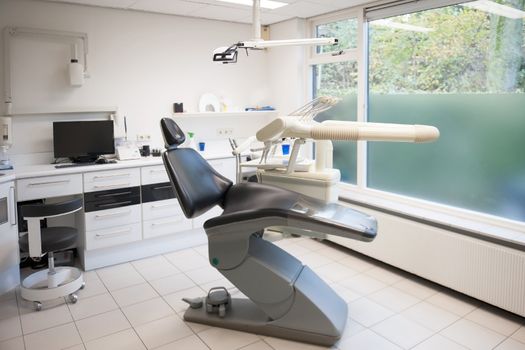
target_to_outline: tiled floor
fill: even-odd
[[[207,247],[203,246],[85,273],[87,287],[79,293],[79,302],[71,306],[60,299],[52,305],[47,304],[42,312],[36,312],[15,292],[0,296],[0,350],[36,349],[115,350],[155,349],[162,350],[227,350],[240,349],[247,350],[322,349],[318,347],[289,341],[184,322],[182,318],[186,306],[181,300],[182,296],[202,296],[209,287],[224,285],[235,295],[241,294],[214,269],[207,263]],[[275,243],[295,255],[311,267],[337,291],[349,304],[349,317],[343,337],[334,348],[362,350],[401,349],[434,350],[477,349],[525,350],[525,320],[427,282],[375,261],[328,243],[321,243],[307,238],[292,238]]]

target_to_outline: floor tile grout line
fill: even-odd
[[[79,328],[78,327],[78,326],[75,320],[73,318],[73,323],[78,334],[81,341],[81,345],[82,344],[84,348],[86,348],[85,343]],[[74,344],[77,345],[79,344]]]
[[[205,345],[208,349],[212,350],[212,348],[206,343],[204,339],[202,339],[200,335],[198,334],[200,333],[195,332],[195,334],[204,345],[205,343]]]
[[[258,342],[263,340],[259,334],[252,333],[248,333],[255,335],[257,338],[258,339],[254,341],[244,345],[243,346],[232,349],[230,350],[241,350],[245,348]]]
[[[16,293],[16,288],[15,290],[15,301],[17,308],[18,319],[19,319],[21,335],[24,348],[24,350],[27,349],[26,342],[26,340],[24,334],[22,323],[22,319],[21,315],[20,306],[18,302],[18,293]],[[20,297],[21,299],[21,294]]]
[[[446,339],[458,344],[466,348],[468,348],[468,347],[460,343],[443,333],[443,331],[451,327],[455,324],[459,322],[465,318],[461,317],[460,318],[450,324],[446,327],[435,333],[436,334],[438,334],[446,338]]]
[[[403,349],[403,347],[397,344],[380,334],[376,331],[371,328],[373,327],[368,327],[370,328],[365,328],[368,330],[372,332],[376,335],[380,337],[390,343],[400,348],[401,349]],[[348,338],[351,338],[355,336],[360,333],[364,332],[366,330],[364,330]]]
[[[135,329],[134,326],[122,309],[118,303],[116,302],[115,298],[111,292],[111,291],[108,290],[109,293],[111,297],[117,306],[119,311],[121,312],[133,331],[143,345],[144,345],[145,349],[147,349],[147,347],[146,345]],[[122,330],[123,331],[118,331],[120,332],[124,331]],[[87,348],[86,344],[85,347]],[[130,265],[134,266],[131,264],[130,264]],[[114,333],[115,334],[119,332]]]
[[[511,333],[511,335],[507,335],[502,333],[495,329],[487,327],[487,326],[476,321],[477,320],[468,319],[467,316],[471,314],[480,309],[483,310],[485,310],[480,307],[478,307],[464,315],[462,318],[464,318],[464,319],[474,323],[486,329],[490,330],[499,334],[506,337],[509,337],[516,332],[521,328],[521,325],[519,325],[517,329]],[[501,318],[505,318],[505,320],[513,322],[508,318],[503,317]],[[490,313],[490,311],[486,310],[484,311],[486,311]]]
[[[178,318],[178,314],[174,308],[165,300],[164,296],[159,293],[150,282],[152,281],[147,280],[146,279],[146,283],[148,283],[152,289],[156,292],[161,299],[173,312]],[[147,350],[147,347],[135,328],[135,327],[127,317],[123,311],[122,309],[122,312],[128,321],[131,325],[134,331],[137,335],[146,348]],[[198,334],[182,319],[184,323],[190,330],[194,335]],[[150,321],[151,322],[159,320],[165,318],[173,316],[174,315],[167,315],[169,316],[162,317],[156,320]],[[138,272],[137,268],[131,264],[134,269]],[[176,266],[174,267],[178,270],[179,270]],[[143,324],[146,324],[150,322],[147,322]],[[138,327],[142,325],[137,325],[137,327]],[[165,258],[170,262],[169,259]]]
[[[277,350],[276,348],[271,345],[271,344],[266,341],[266,339],[262,338],[263,343],[269,346],[271,348],[269,349]]]
[[[190,338],[191,337],[195,336],[195,334],[191,334],[191,335],[186,336],[173,341],[167,342],[169,343],[159,345],[154,347],[155,348],[151,348],[151,350],[155,350],[165,346],[168,345],[172,344],[179,341]],[[150,350],[149,348],[146,349]],[[189,328],[191,329],[190,326]]]
[[[506,337],[504,338],[493,347],[491,348],[494,349],[498,348],[501,344],[507,341],[510,337]]]
[[[522,344],[525,344],[525,342],[522,342],[522,341],[518,339],[513,337],[516,334],[520,331],[520,329],[524,328],[524,333],[525,331],[525,321],[516,331],[512,333],[512,334],[508,337]]]

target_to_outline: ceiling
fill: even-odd
[[[47,0],[49,1],[80,4],[86,5],[143,11],[166,14],[187,16],[244,23],[251,23],[252,20],[251,7],[213,0]],[[347,8],[370,1],[364,0],[278,0],[289,4],[274,10],[262,9],[261,14],[261,22],[265,25],[272,24],[292,18],[298,17],[303,18],[307,18]]]

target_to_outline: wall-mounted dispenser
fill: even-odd
[[[4,89],[5,115],[13,115],[13,103],[12,101],[10,53],[12,39],[18,36],[28,36],[46,38],[61,39],[72,46],[72,52],[68,68],[70,85],[75,87],[82,86],[84,82],[84,78],[89,76],[88,71],[88,64],[87,60],[88,54],[88,38],[86,33],[61,31],[34,28],[20,27],[14,27],[6,26],[3,31],[3,36],[4,80]],[[82,63],[79,62],[77,51],[77,44],[82,42]]]
[[[78,61],[77,49],[77,45],[73,43],[72,48],[72,57],[69,64],[69,77],[71,86],[78,87],[84,85],[84,66],[80,63]]]

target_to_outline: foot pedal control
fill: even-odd
[[[221,318],[225,317],[226,313],[231,307],[231,296],[225,287],[214,287],[209,290],[208,294],[205,299],[206,309],[206,313],[217,313]]]

